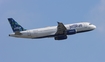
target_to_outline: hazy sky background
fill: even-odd
[[[0,0],[0,26],[1,30],[0,35],[1,33],[0,40],[0,62],[105,62],[105,20],[105,0]],[[57,25],[57,21],[63,22],[65,24],[81,22],[90,22],[96,25],[97,27],[97,29],[93,31],[85,33],[84,33],[68,36],[68,40],[56,41],[52,38],[38,39],[25,39],[13,38],[8,36],[9,33],[12,33],[12,30],[7,20],[10,16],[11,17],[13,18],[20,24],[25,28],[28,29],[38,28],[42,27],[51,26]]]

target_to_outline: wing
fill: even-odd
[[[67,29],[64,25],[63,23],[59,22],[58,21],[57,31],[55,35],[56,35],[55,38],[55,40],[60,40],[67,39]]]
[[[67,29],[64,25],[63,23],[59,22],[58,23],[57,30],[56,34],[59,35],[66,35]]]

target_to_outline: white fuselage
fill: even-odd
[[[10,34],[9,36],[23,38],[33,38],[31,39],[37,38],[41,38],[50,37],[54,37],[56,32],[57,32],[57,26],[51,26],[53,27],[48,27],[36,29],[28,30],[19,32],[23,34],[19,35],[17,35],[14,33]],[[70,30],[75,29],[77,33],[90,31],[96,28],[96,26],[87,22],[83,22],[81,23],[68,24],[64,26],[68,29],[66,30]],[[69,35],[71,34],[66,34]]]

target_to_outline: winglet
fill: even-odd
[[[62,22],[57,22],[59,24]]]

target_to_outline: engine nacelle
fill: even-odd
[[[55,39],[56,40],[62,40],[67,39],[67,36],[63,35],[58,35],[60,36],[56,36]]]
[[[78,32],[74,29],[70,29],[72,30],[68,30],[67,33],[69,35],[76,34]]]

